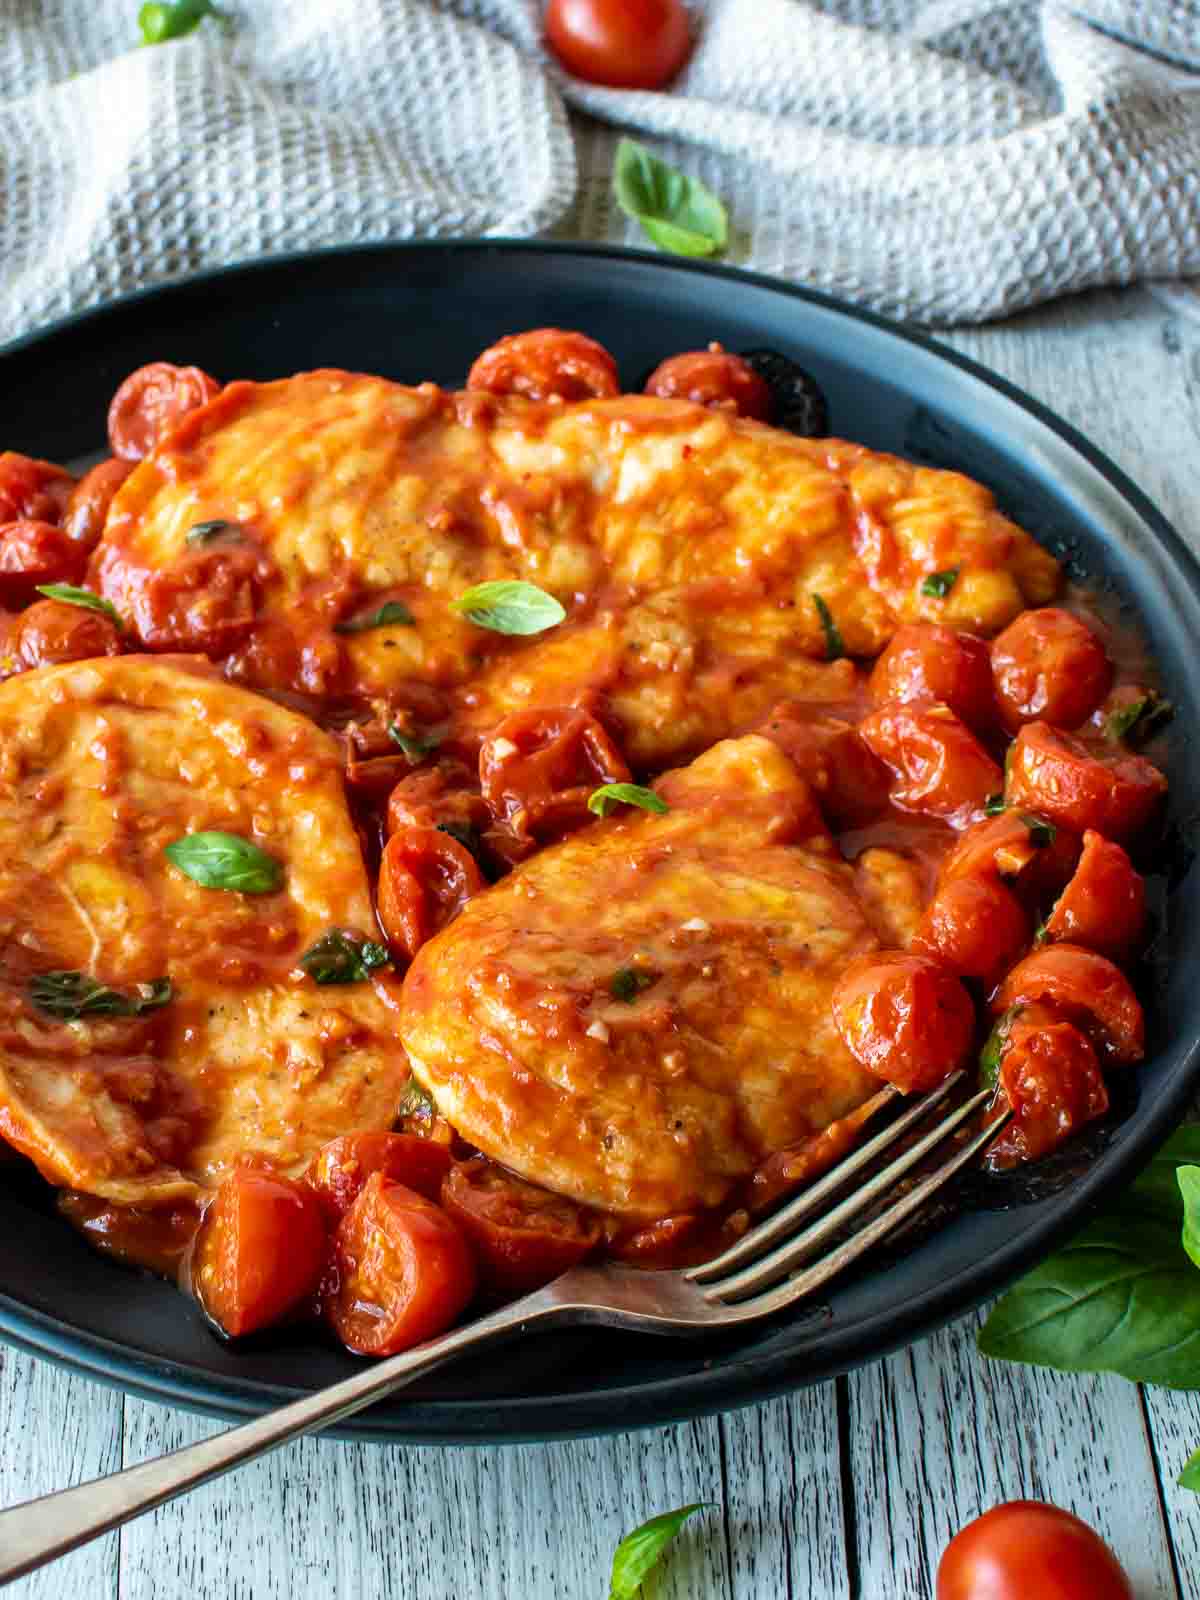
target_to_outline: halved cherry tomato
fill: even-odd
[[[844,1042],[861,1065],[907,1092],[933,1088],[964,1062],[975,1031],[975,1014],[971,999],[955,975],[925,955],[883,951],[851,960],[833,992],[833,1019]]]
[[[65,469],[54,464],[11,451],[2,451],[0,455],[0,524],[25,520],[58,525],[74,488],[75,480]]]
[[[968,876],[950,880],[937,890],[925,913],[912,945],[913,950],[930,955],[961,976],[979,978],[987,989],[1000,979],[1030,942],[1030,919],[1013,893],[994,877]]]
[[[859,733],[869,747],[892,771],[895,777],[889,798],[898,809],[941,817],[953,827],[964,830],[982,812],[986,798],[1002,789],[1002,772],[975,737],[948,706],[889,704],[868,715],[859,725]]]
[[[1056,1007],[1036,1003],[1020,1010],[1011,1022],[1000,1056],[999,1085],[1015,1116],[987,1151],[987,1165],[999,1169],[1043,1157],[1108,1109],[1109,1097],[1091,1040]]]
[[[39,586],[56,583],[77,584],[82,576],[87,553],[53,524],[32,520],[22,520],[0,525],[0,605],[16,608],[35,600]]]
[[[900,626],[876,662],[867,685],[874,702],[942,702],[975,732],[986,732],[995,725],[996,715],[989,650],[984,640],[942,625],[924,622]]]
[[[403,963],[413,958],[424,943],[442,929],[485,884],[479,867],[467,849],[453,837],[434,828],[403,827],[392,834],[382,854],[378,887],[378,915],[395,959]]]
[[[448,1151],[441,1143],[412,1134],[371,1131],[342,1135],[323,1146],[311,1162],[305,1178],[318,1196],[331,1223],[336,1224],[344,1216],[373,1172],[380,1172],[388,1179],[402,1184],[435,1202],[452,1161]]]
[[[997,703],[1005,725],[1014,732],[1027,722],[1041,721],[1069,730],[1084,722],[1107,695],[1112,677],[1112,666],[1099,639],[1083,622],[1062,608],[1048,607],[1022,612],[991,644],[991,662]]]
[[[1062,826],[1047,830],[1035,814],[1008,809],[999,814],[979,821],[968,828],[944,858],[938,877],[938,893],[944,885],[964,877],[982,877],[1005,882],[1029,909],[1037,910],[1047,897],[1058,893],[1068,881],[1079,857],[1080,843],[1078,836]]]
[[[447,824],[480,833],[491,824],[491,814],[479,790],[477,773],[462,762],[452,758],[446,758],[408,774],[393,786],[389,796],[387,814],[387,832],[393,833],[407,827],[433,828]]]
[[[122,632],[108,616],[82,607],[45,598],[28,607],[14,621],[10,634],[10,648],[24,669],[120,654],[125,650]]]
[[[705,350],[682,353],[662,361],[645,383],[646,394],[667,398],[678,398],[715,409],[726,410],[742,417],[770,422],[773,408],[772,392],[765,380],[740,356],[728,352],[715,340]]]
[[[858,827],[882,814],[887,806],[891,777],[889,771],[865,743],[852,723],[821,713],[818,709],[797,702],[778,705],[757,731],[780,747],[812,790],[826,819],[834,827]]]
[[[577,1264],[596,1247],[602,1234],[599,1220],[569,1200],[522,1181],[481,1157],[452,1166],[441,1189],[441,1204],[469,1241],[478,1267],[480,1287],[494,1297],[512,1298],[531,1292]]]
[[[691,43],[687,13],[681,0],[549,0],[545,23],[548,45],[570,73],[587,81],[615,88],[659,89],[669,82],[679,71],[690,53]]]
[[[369,1178],[334,1235],[334,1268],[324,1293],[324,1311],[343,1344],[360,1355],[389,1356],[433,1337],[451,1324],[471,1300],[477,1278],[471,1251],[460,1230],[444,1211],[404,1185],[391,1181],[377,1170]]]
[[[481,746],[479,762],[480,783],[483,796],[496,820],[507,823],[516,835],[546,842],[590,820],[586,802],[596,787],[630,780],[630,770],[602,725],[587,712],[568,707],[514,713],[501,721]]]
[[[118,490],[134,469],[135,462],[111,458],[90,469],[79,481],[72,491],[61,521],[62,528],[69,538],[90,552],[100,540],[111,504]]]
[[[1121,846],[1090,830],[1084,834],[1082,855],[1076,871],[1044,925],[1046,938],[1085,946],[1120,962],[1139,945],[1145,930],[1145,883]]]
[[[1014,1006],[1045,1000],[1054,1004],[1073,1020],[1082,1019],[1082,1024],[1107,1059],[1119,1063],[1137,1062],[1144,1054],[1144,1022],[1142,1008],[1127,978],[1113,962],[1093,951],[1065,943],[1048,946],[1029,955],[1010,972],[991,1001],[996,1015]]]
[[[506,336],[483,352],[471,367],[466,388],[498,395],[518,394],[536,402],[555,397],[567,402],[616,396],[620,388],[615,361],[602,345],[584,334],[549,327]]]
[[[936,1600],[1134,1600],[1134,1589],[1110,1549],[1090,1527],[1071,1514],[1048,1504],[1021,1500],[998,1505],[968,1524],[948,1545],[938,1566]]]
[[[1023,726],[1009,750],[1005,796],[1014,807],[1027,807],[1080,832],[1090,828],[1118,841],[1128,840],[1145,830],[1156,818],[1167,791],[1167,778],[1149,760],[1112,744],[1089,743],[1039,722]]]
[[[193,1290],[207,1314],[230,1336],[240,1336],[276,1322],[312,1295],[319,1281],[327,1255],[328,1242],[324,1218],[317,1198],[305,1185],[254,1167],[237,1168],[222,1184],[204,1216],[196,1241],[191,1277]]]
[[[143,458],[188,414],[214,399],[222,387],[214,379],[197,367],[178,367],[166,362],[155,362],[139,368],[127,377],[115,393],[108,414],[108,436],[114,456],[135,462]]]

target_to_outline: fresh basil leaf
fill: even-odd
[[[210,544],[225,538],[236,540],[241,538],[243,531],[240,524],[222,519],[215,519],[194,524],[185,536],[185,544],[201,546]]]
[[[319,985],[348,984],[367,980],[371,971],[388,964],[389,956],[386,947],[378,943],[362,940],[357,936],[336,928],[330,930],[314,943],[301,957],[298,964]]]
[[[932,574],[926,577],[921,586],[922,594],[928,597],[937,598],[944,598],[949,594],[958,578],[961,568],[953,567]]]
[[[194,881],[204,887],[248,894],[264,894],[277,890],[283,882],[283,870],[279,862],[245,838],[222,831],[204,831],[186,835],[166,846],[165,853],[172,863]]]
[[[404,1118],[419,1118],[430,1120],[437,1115],[436,1102],[415,1076],[411,1076],[398,1109],[398,1120]]]
[[[1057,828],[1051,823],[1030,813],[1020,813],[1020,819],[1027,829],[1032,843],[1039,849],[1048,847],[1054,843],[1057,833]]]
[[[451,608],[474,624],[507,635],[528,636],[540,633],[562,622],[567,614],[558,600],[533,584],[516,580],[494,580],[478,584],[451,602]]]
[[[650,987],[658,980],[659,974],[636,968],[621,968],[616,971],[610,980],[609,989],[613,998],[627,1004],[631,1004],[641,992]]]
[[[1182,1244],[1187,1255],[1195,1266],[1200,1267],[1200,1166],[1180,1165],[1176,1170],[1176,1177],[1183,1203]]]
[[[669,810],[668,805],[651,789],[630,783],[613,783],[599,787],[591,793],[587,802],[589,811],[604,818],[616,804],[628,804],[650,812],[662,814]]]
[[[1006,802],[1002,792],[998,792],[986,797],[984,804],[984,811],[987,816],[994,816],[1002,813],[1006,808]]]
[[[981,1051],[979,1059],[979,1088],[995,1088],[999,1080],[999,1069],[1013,1024],[1023,1008],[1018,1004],[1007,1009],[995,1023]]]
[[[411,626],[415,625],[415,617],[406,605],[399,601],[390,601],[382,604],[373,612],[363,617],[338,623],[333,631],[340,634],[355,634],[386,626],[398,625]]]
[[[618,143],[613,170],[613,189],[619,207],[659,247],[671,253],[694,257],[710,256],[724,250],[728,236],[728,217],[724,204],[706,185],[659,160],[647,147],[625,137]]]
[[[1197,1449],[1186,1463],[1177,1480],[1179,1486],[1200,1494],[1200,1449]]]
[[[110,602],[84,588],[62,583],[55,583],[37,586],[37,592],[51,599],[97,612],[108,617],[121,630],[124,625],[121,616]]]
[[[208,0],[162,0],[162,3],[147,3],[142,5],[138,15],[138,21],[144,45],[154,45],[183,37],[192,32],[207,16],[228,23],[226,15]]]
[[[387,732],[391,739],[410,760],[418,761],[438,747],[442,741],[438,736],[416,736],[404,733],[395,723],[389,725]]]
[[[814,593],[811,597],[817,612],[825,638],[826,650],[826,659],[830,661],[842,658],[846,654],[842,637],[828,605],[822,596]]]
[[[1143,742],[1173,719],[1174,705],[1153,691],[1111,713],[1104,723],[1105,736],[1114,741],[1136,743]]]
[[[168,977],[134,985],[129,992],[112,988],[77,970],[58,970],[34,976],[29,983],[30,1000],[39,1010],[62,1020],[75,1020],[91,1015],[138,1016],[165,1006],[173,998],[173,985]]]
[[[1135,1205],[1139,1211],[1162,1217],[1178,1229],[1182,1222],[1183,1202],[1176,1174],[1181,1166],[1200,1166],[1200,1122],[1182,1126],[1173,1133],[1141,1171],[1128,1192],[1118,1202],[1124,1205]]]
[[[633,1600],[645,1580],[660,1560],[666,1547],[693,1515],[707,1507],[707,1503],[700,1501],[660,1515],[649,1520],[625,1536],[620,1542],[614,1555],[610,1587],[610,1600]]]

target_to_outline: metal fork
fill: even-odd
[[[813,1185],[714,1259],[686,1271],[649,1271],[614,1264],[576,1267],[538,1291],[417,1348],[373,1364],[353,1376],[207,1440],[107,1476],[0,1511],[0,1584],[5,1584],[133,1518],[291,1440],[339,1422],[455,1357],[536,1329],[557,1325],[600,1325],[643,1333],[694,1336],[756,1322],[782,1311],[827,1283],[913,1214],[996,1135],[1012,1112],[993,1118],[937,1168],[895,1196],[869,1221],[800,1270],[865,1210],[893,1192],[903,1177],[992,1098],[992,1090],[981,1091],[947,1114],[841,1202],[826,1210],[832,1197],[943,1100],[963,1077],[961,1071],[914,1103]],[[862,1109],[873,1116],[900,1097],[889,1085]]]

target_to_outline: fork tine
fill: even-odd
[[[797,1274],[762,1295],[739,1301],[725,1308],[721,1320],[723,1325],[765,1317],[783,1309],[820,1288],[872,1248],[921,1207],[936,1191],[992,1141],[1013,1116],[1012,1108],[1006,1108],[941,1167],[928,1176],[858,1233],[805,1271]]]
[[[777,1248],[731,1276],[709,1283],[703,1290],[706,1299],[725,1301],[754,1293],[798,1266],[861,1211],[886,1192],[936,1145],[993,1097],[992,1089],[983,1089],[953,1111],[869,1181],[803,1232],[788,1239]]]
[[[684,1276],[694,1283],[702,1283],[760,1254],[779,1239],[790,1236],[799,1222],[823,1205],[824,1201],[945,1097],[964,1074],[959,1070],[918,1101],[871,1139],[857,1148],[816,1183],[805,1190],[765,1221],[747,1233],[721,1254],[686,1271]],[[866,1104],[876,1111],[900,1096],[899,1091],[889,1085]]]

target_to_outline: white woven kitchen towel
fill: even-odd
[[[541,0],[229,0],[233,29],[206,22],[188,40],[137,49],[136,0],[0,0],[0,341],[124,290],[230,260],[323,244],[382,238],[552,232],[561,237],[645,241],[611,204],[607,176],[619,131],[634,130],[723,195],[732,215],[730,258],[908,317],[940,322],[983,319],[1086,285],[1200,272],[1200,0],[695,0],[697,45],[688,69],[666,94],[591,89],[564,77],[540,46]]]

